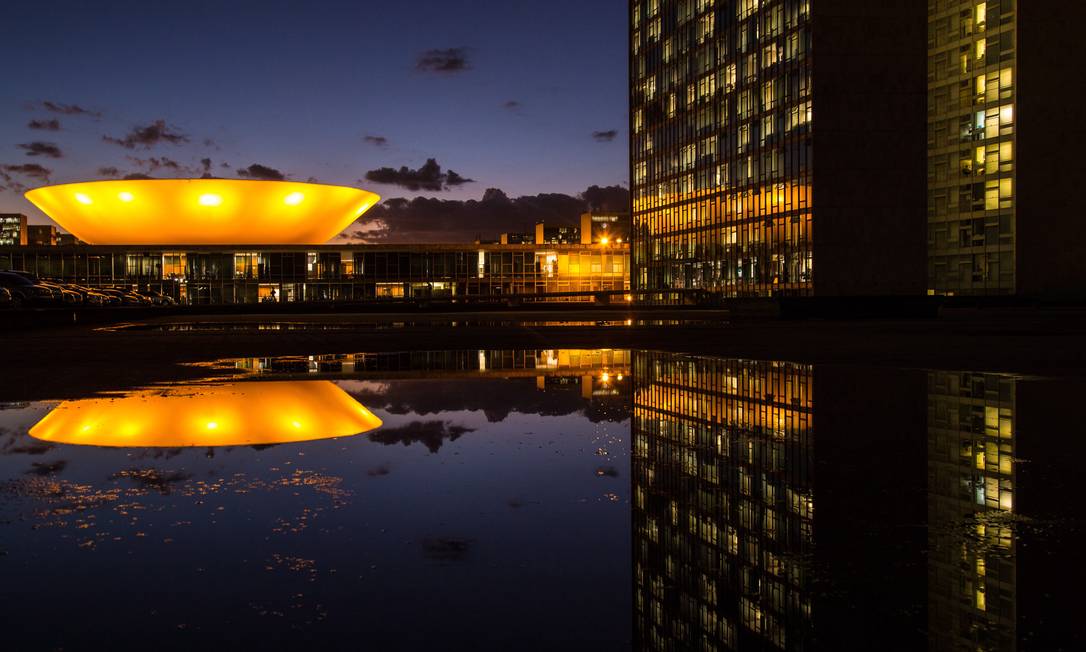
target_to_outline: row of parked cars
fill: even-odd
[[[88,306],[141,305],[174,305],[173,297],[149,290],[138,291],[126,288],[93,288],[71,283],[63,283],[40,278],[28,272],[16,271],[0,271],[0,308],[15,307],[63,306],[65,307]]]

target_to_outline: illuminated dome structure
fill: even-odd
[[[214,385],[196,385],[139,391],[116,397],[63,401],[28,431],[33,438],[54,443],[116,447],[193,447],[278,444],[356,435],[381,427],[382,421],[331,381],[273,381]]]
[[[221,179],[150,179],[97,181],[46,186],[27,191],[26,198],[75,237],[90,244],[143,245],[180,244],[323,244],[338,234],[381,199],[377,194],[356,188],[287,181],[268,181]]]

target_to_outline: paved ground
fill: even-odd
[[[897,321],[719,321],[726,316],[718,312],[688,311],[647,315],[665,326],[599,326],[597,322],[614,323],[640,319],[637,313],[566,312],[560,318],[575,325],[554,325],[555,314],[513,313],[402,315],[366,315],[214,316],[212,330],[168,331],[161,328],[199,326],[205,320],[190,316],[144,321],[138,327],[112,330],[82,326],[4,332],[0,354],[0,401],[65,397],[204,375],[208,371],[181,364],[221,358],[408,350],[593,348],[634,348],[828,364],[849,364],[986,371],[1058,376],[1086,375],[1086,310],[995,310],[958,313],[933,320]],[[256,330],[258,324],[283,326],[295,330]]]

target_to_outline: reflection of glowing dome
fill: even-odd
[[[381,421],[331,381],[275,381],[185,387],[135,392],[122,397],[79,400],[61,403],[29,430],[29,435],[45,441],[70,444],[136,447],[169,447],[251,445],[286,443],[355,435],[380,427]]]
[[[356,188],[295,182],[212,179],[156,179],[152,180],[113,180],[45,186],[26,192],[25,197],[73,235],[89,244],[321,244],[333,238],[380,199],[376,194]]]

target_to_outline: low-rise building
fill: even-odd
[[[581,243],[581,237],[580,228],[576,226],[563,225],[555,226],[547,226],[542,222],[538,222],[535,227],[535,243],[544,244],[576,244]]]
[[[57,234],[56,243],[57,246],[69,246],[86,244],[84,242],[73,235],[73,234],[61,232]]]
[[[382,299],[503,296],[509,298],[553,293],[558,300],[594,300],[591,294],[578,295],[573,293],[623,292],[629,290],[629,249],[574,244],[554,245],[449,244],[445,245],[158,245],[9,246],[0,248],[0,270],[24,270],[44,278],[96,287],[123,287],[156,290],[189,304],[249,303],[279,301],[364,301]]]
[[[53,246],[57,245],[58,231],[55,225],[28,225],[27,230],[27,239],[25,244],[35,246]]]
[[[629,243],[630,217],[628,213],[604,213],[586,212],[581,215],[580,231],[582,244],[600,244],[604,245]]]
[[[14,213],[0,214],[0,245],[23,245],[27,244],[27,230],[28,224],[26,215]]]

